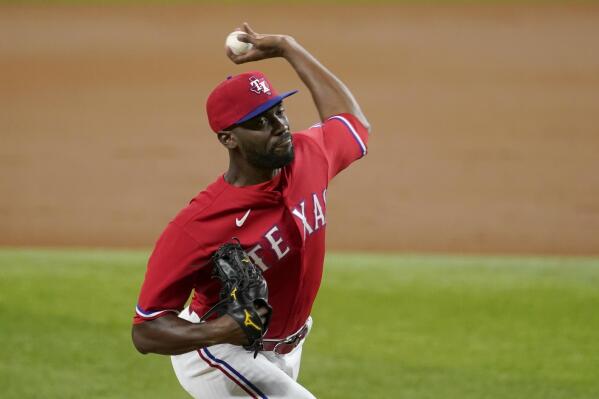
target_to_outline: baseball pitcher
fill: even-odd
[[[236,55],[228,48],[227,55],[236,65],[278,57],[286,60],[309,90],[320,117],[320,122],[307,129],[292,133],[282,100],[298,91],[278,92],[266,76],[255,70],[227,78],[212,91],[205,105],[210,126],[229,155],[228,169],[194,198],[171,220],[157,242],[150,258],[136,309],[132,332],[133,343],[139,352],[170,355],[175,372],[182,386],[193,398],[315,398],[312,394],[297,382],[303,343],[311,328],[311,309],[321,282],[325,249],[325,236],[327,221],[327,188],[330,180],[354,161],[366,155],[369,124],[348,88],[295,40],[291,36],[255,33],[246,23],[238,40],[253,44],[248,52]]]

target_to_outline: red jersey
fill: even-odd
[[[211,277],[211,256],[223,243],[236,237],[253,261],[262,269],[269,288],[269,302],[274,309],[266,338],[283,338],[298,330],[307,320],[321,282],[325,249],[326,211],[326,192],[329,181],[354,161],[365,155],[368,132],[352,114],[341,114],[328,119],[323,123],[292,135],[295,159],[270,181],[256,185],[237,187],[230,185],[222,176],[195,197],[169,224],[157,242],[150,258],[136,310],[135,323],[160,317],[168,312],[178,312],[184,307],[192,291],[191,309],[201,317],[218,299],[220,283]]]

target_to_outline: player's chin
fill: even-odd
[[[293,145],[284,148],[278,147],[273,148],[268,157],[268,163],[270,168],[274,169],[281,168],[291,163],[294,159],[295,155]]]
[[[295,156],[294,149],[292,144],[290,144],[288,148],[285,148],[283,152],[280,154],[274,154],[273,158],[275,158],[275,163],[278,164],[277,168],[283,167],[289,164],[293,161]]]
[[[294,159],[295,155],[294,151],[293,146],[285,149],[285,151],[278,150],[277,148],[272,148],[269,152],[261,154],[253,152],[248,153],[247,156],[248,161],[253,165],[260,168],[269,169],[276,169],[281,168],[291,163]]]

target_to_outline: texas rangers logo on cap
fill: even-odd
[[[264,77],[260,78],[256,78],[255,76],[251,76],[249,79],[250,85],[250,91],[251,91],[257,94],[261,94],[263,93],[269,95],[271,95],[271,91],[269,87],[267,82]]]

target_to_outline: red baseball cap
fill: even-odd
[[[285,98],[298,92],[298,90],[289,91],[279,94],[264,74],[258,71],[252,71],[229,77],[218,85],[211,93],[207,99],[206,108],[209,124],[214,132],[219,132],[233,125],[247,121],[281,102]]]

